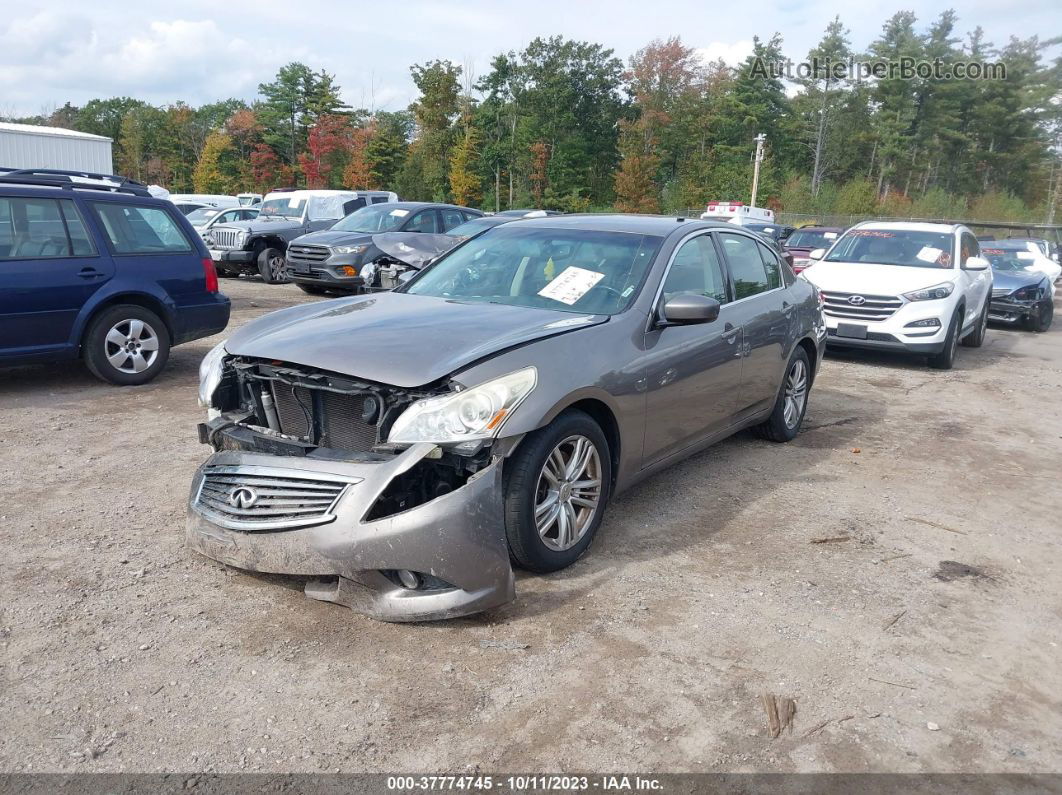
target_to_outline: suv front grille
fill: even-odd
[[[230,249],[239,247],[238,240],[241,233],[240,230],[227,229],[223,228],[214,228],[212,232],[213,241],[216,248]]]
[[[375,411],[366,412],[366,400],[379,401],[376,396],[369,394],[347,394],[292,386],[279,382],[273,382],[273,395],[282,433],[296,437],[309,437],[311,428],[311,419],[314,414],[313,393],[318,392],[322,412],[320,446],[357,452],[368,452],[377,443],[377,426],[367,422],[364,416],[381,416],[383,406],[377,406]]]
[[[324,246],[299,244],[297,245],[289,245],[287,249],[287,255],[289,260],[298,260],[316,263],[324,261],[331,255],[330,249]]]
[[[314,473],[311,477],[302,472],[296,474],[288,470],[256,466],[216,466],[205,466],[203,479],[193,504],[196,511],[214,523],[227,528],[247,531],[289,529],[327,523],[334,519],[333,508],[346,489],[356,481],[330,475]]]
[[[821,291],[824,299],[824,313],[831,316],[846,319],[874,322],[884,320],[890,317],[902,306],[903,302],[899,297],[891,296],[877,296],[854,293],[846,293]],[[848,299],[855,295],[864,299],[862,304],[853,304]]]

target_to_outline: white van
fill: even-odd
[[[703,220],[712,220],[728,222],[735,225],[741,226],[769,224],[775,223],[774,211],[768,209],[755,207],[739,202],[728,202],[714,201],[708,203],[705,212],[699,217]]]
[[[235,196],[210,194],[170,194],[167,198],[175,204],[196,204],[200,206],[208,206],[220,208],[238,207],[242,204]]]

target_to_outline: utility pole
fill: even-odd
[[[755,137],[756,147],[754,159],[754,169],[750,205],[756,206],[760,169],[760,165],[763,159],[763,149],[766,138],[765,134],[761,133]]]

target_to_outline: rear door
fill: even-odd
[[[735,232],[717,232],[717,236],[724,254],[735,296],[733,308],[734,322],[743,328],[743,356],[739,413],[743,415],[758,411],[775,400],[784,368],[790,318],[794,308],[787,299],[781,266],[775,253],[766,245],[755,240],[752,235]]]
[[[74,324],[79,312],[92,295],[114,275],[114,264],[105,252],[100,252],[89,234],[77,204],[72,199],[60,199],[9,196],[0,198],[0,356],[18,356],[39,353],[56,353],[77,347],[72,337]]]
[[[737,320],[721,259],[709,234],[701,233],[681,242],[673,255],[661,287],[656,310],[671,297],[683,294],[698,294],[714,298],[722,304],[719,317],[711,323],[653,328],[646,333],[645,344],[648,360],[647,418],[644,441],[643,464],[648,466],[679,452],[709,435],[729,426],[738,407],[742,365],[741,354],[741,325]]]

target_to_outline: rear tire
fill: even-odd
[[[611,460],[607,440],[599,425],[585,412],[568,409],[547,426],[528,435],[506,463],[504,484],[505,530],[511,558],[521,568],[538,573],[558,571],[574,563],[589,546],[600,524],[610,496],[611,480]]]
[[[791,441],[798,435],[805,413],[812,380],[809,357],[803,347],[798,345],[787,365],[774,408],[770,416],[765,422],[753,427],[754,432],[762,438],[779,443]]]
[[[964,347],[974,348],[978,348],[982,346],[987,331],[989,304],[989,300],[986,299],[981,313],[976,328],[960,341]]]
[[[1035,332],[1040,333],[1046,332],[1051,326],[1053,321],[1053,302],[1043,302],[1038,308],[1036,315],[1028,319],[1027,324],[1029,329]]]
[[[104,310],[91,321],[82,339],[82,355],[88,369],[99,379],[117,385],[137,385],[149,382],[159,374],[167,362],[171,343],[167,328],[159,316],[153,312],[138,305],[117,305]]]
[[[328,291],[324,288],[313,285],[309,285],[298,283],[297,287],[305,293],[312,295],[326,295]]]
[[[258,270],[263,280],[268,284],[280,284],[289,282],[286,267],[285,253],[274,247],[265,247],[258,256]]]
[[[944,348],[940,353],[929,356],[928,361],[929,366],[935,369],[948,370],[953,367],[957,350],[958,335],[960,331],[962,312],[958,309],[953,317],[949,326],[949,330],[944,343]]]

